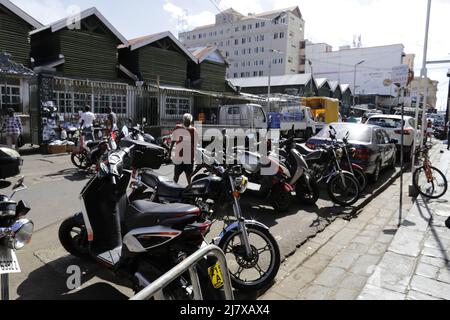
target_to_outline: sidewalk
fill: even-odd
[[[412,178],[410,173],[405,173],[404,178],[404,190],[403,221],[402,226],[398,229],[399,219],[398,201],[400,190],[400,180],[397,181],[362,210],[356,219],[349,221],[338,219],[326,229],[300,247],[295,254],[282,264],[276,284],[259,299],[266,300],[314,300],[401,299],[450,298],[450,265],[444,261],[450,254],[450,231],[443,224],[450,211],[450,194],[444,199],[426,203],[420,200],[414,203],[408,196],[408,186]],[[450,154],[443,145],[436,145],[431,152],[431,158],[435,164],[440,163],[445,172],[449,173]],[[445,150],[445,154],[440,154],[440,149]],[[431,215],[433,211],[433,218],[429,224]]]

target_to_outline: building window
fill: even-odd
[[[259,52],[259,48],[257,46],[255,49],[255,53],[258,53]]]
[[[258,65],[258,61],[254,61],[254,65],[257,66]]]
[[[248,48],[248,54],[251,54],[251,48]]]
[[[280,38],[284,38],[284,34],[285,36],[284,32],[280,32],[279,38],[282,39]]]
[[[171,117],[176,117],[178,118],[181,114],[181,116],[186,113],[190,113],[191,112],[190,103],[190,99],[186,98],[170,97],[166,97],[166,102],[165,115]]]
[[[242,62],[241,65],[243,67],[245,67],[245,62]]]
[[[250,77],[250,72],[247,72],[245,73],[246,77]]]
[[[187,40],[190,40],[192,38],[189,36],[187,36]]]
[[[239,40],[237,39],[235,39],[235,45],[238,45],[239,44]]]
[[[4,87],[6,86],[0,84],[1,90],[1,95],[0,99],[2,103],[2,105],[6,107],[7,108],[13,108],[16,112],[20,112],[21,110],[21,93],[20,86],[8,86]]]
[[[248,38],[248,43],[251,43],[251,37]]]
[[[220,47],[223,47],[223,41],[220,42]]]
[[[281,59],[278,59],[278,63],[281,64],[283,64],[283,58],[279,58]]]
[[[203,33],[203,38],[206,38],[206,33]]]
[[[238,78],[238,73],[234,73],[234,78]]]
[[[306,41],[301,41],[300,44],[300,49],[305,49],[306,45]]]
[[[226,45],[229,46],[230,46],[230,40],[227,40]]]
[[[256,30],[257,29],[260,27],[260,23],[256,23],[255,26]]]
[[[254,71],[253,74],[254,77],[258,76],[258,72],[256,71]]]
[[[260,35],[260,41],[264,41],[264,35]]]
[[[260,65],[264,65],[264,60],[260,60]]]
[[[247,66],[251,66],[251,62],[249,60],[247,63]]]
[[[228,56],[229,58],[229,52],[227,50],[225,54],[227,58]]]
[[[276,33],[274,35],[274,39],[278,39],[279,35],[280,34]]]
[[[193,40],[196,40],[196,35],[193,35]]]
[[[261,27],[265,27],[265,22],[261,22]]]
[[[235,32],[239,32],[239,27],[236,27],[235,30]]]
[[[261,52],[264,52],[264,47],[261,47]]]
[[[246,49],[242,49],[242,54],[245,55],[246,53]]]
[[[202,34],[200,34],[198,36],[200,40],[202,38]]]
[[[243,31],[246,31],[246,25],[243,25],[242,28]]]
[[[241,78],[245,77],[245,73],[243,72],[241,72]]]
[[[249,30],[253,29],[252,28],[252,24],[249,24],[248,27]]]
[[[235,50],[234,55],[237,56],[238,56],[239,52],[238,54],[238,50]]]
[[[222,31],[224,30],[220,30],[220,35],[223,35],[224,32]]]
[[[259,76],[263,76],[264,75],[264,71],[259,71]]]
[[[245,44],[246,42],[246,38],[242,38],[242,44]]]

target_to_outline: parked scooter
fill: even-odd
[[[31,239],[34,227],[33,222],[25,217],[31,209],[24,201],[15,202],[12,198],[16,193],[28,189],[24,184],[24,179],[22,176],[13,187],[13,192],[10,197],[3,195],[0,196],[0,254],[1,300],[9,300],[9,274],[14,273],[20,273],[21,271],[15,251],[22,249],[25,245],[29,243]]]
[[[148,169],[139,170],[136,174],[136,180],[133,184],[134,191],[129,198],[145,199],[162,203],[186,203],[193,204],[200,208],[206,218],[214,220],[219,209],[231,205],[233,213],[234,220],[226,225],[223,232],[213,241],[225,252],[228,261],[233,287],[242,290],[256,291],[267,287],[277,275],[280,264],[280,253],[278,244],[265,225],[256,221],[244,219],[240,205],[240,195],[246,191],[248,181],[246,177],[242,175],[242,169],[240,165],[225,167],[217,162],[213,165],[203,164],[198,166],[193,174],[194,178],[192,183],[185,188]],[[209,174],[194,176],[204,168]]]
[[[145,201],[128,201],[126,192],[131,178],[132,168],[151,167],[156,169],[161,166],[165,152],[158,146],[128,138],[123,140],[121,145],[122,149],[110,152],[100,163],[100,170],[90,180],[79,195],[83,203],[83,211],[65,220],[59,228],[59,240],[67,251],[76,256],[93,258],[120,276],[130,280],[135,291],[139,291],[151,283],[173,267],[186,257],[197,251],[204,242],[204,237],[210,229],[211,221],[202,218],[200,210],[195,206],[180,204],[158,204]],[[186,300],[193,298],[193,289],[190,283],[190,277],[188,273],[175,280],[158,298]],[[203,295],[206,299],[220,298],[220,291],[214,288],[208,273],[208,268],[216,268],[215,261],[205,258],[197,267],[200,282]]]

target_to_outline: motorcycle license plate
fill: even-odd
[[[20,273],[21,272],[18,260],[16,255],[14,251],[8,248],[2,247],[0,247],[0,274],[16,273]]]
[[[220,289],[223,285],[224,284],[222,274],[221,269],[219,264],[215,264],[215,265],[209,268],[208,269],[208,273],[212,283],[215,289]]]

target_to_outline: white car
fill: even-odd
[[[368,119],[367,124],[376,125],[382,127],[389,135],[391,139],[395,139],[398,141],[397,148],[400,151],[401,141],[401,115],[374,115]],[[410,159],[411,151],[413,147],[414,136],[416,139],[416,145],[420,144],[420,130],[415,130],[415,119],[410,116],[405,116],[404,119],[405,123],[404,130],[404,152],[406,159]]]

